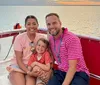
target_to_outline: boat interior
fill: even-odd
[[[86,36],[78,35],[77,35],[80,39],[82,46],[84,58],[86,62],[87,67],[89,68],[90,74],[90,85],[100,85],[100,67],[99,69],[100,65],[99,67],[100,63],[100,39]],[[19,34],[20,33],[27,31],[25,30],[19,29],[17,30],[9,31],[0,33],[0,38],[5,38],[13,36],[14,37],[12,41],[12,43],[13,43],[15,36]],[[7,75],[9,74],[5,74],[1,76],[0,77],[0,85],[10,85]],[[0,61],[0,66],[2,63],[2,65],[7,63],[10,62],[11,59],[9,59],[5,58],[4,60]],[[46,34],[47,32],[46,30],[40,29],[37,31],[40,33]],[[54,68],[57,69],[57,64],[54,64]]]

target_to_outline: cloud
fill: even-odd
[[[78,0],[66,1],[60,1],[62,0],[56,2],[56,3],[64,5],[100,5],[100,1],[99,3],[98,0],[97,1],[91,0],[93,1],[89,0]]]

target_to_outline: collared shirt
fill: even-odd
[[[28,62],[28,66],[29,66],[34,62],[36,61],[43,64],[47,64],[52,62],[52,60],[48,51],[47,51],[43,53],[41,59],[39,61],[37,58],[37,53],[33,54],[32,55],[29,60]]]
[[[56,39],[55,40],[54,42],[53,36],[50,36],[49,42],[50,40],[50,46],[53,53],[55,59],[58,65],[59,70],[66,72],[67,72],[69,68],[69,64],[68,61],[71,60],[78,60],[77,67],[77,72],[81,71],[86,72],[89,76],[89,72],[87,67],[86,66],[83,55],[82,50],[82,48],[79,38],[75,35],[67,30],[67,29],[68,28],[64,29],[63,33],[61,36]],[[57,61],[60,60],[56,58],[58,58],[55,53],[54,49],[56,49],[56,54],[58,51],[58,46],[59,48],[60,43],[61,41],[61,43],[59,54],[60,53],[59,57],[61,62]],[[61,40],[59,39],[61,39],[62,35],[63,35],[62,43]],[[56,44],[54,44],[55,41]]]

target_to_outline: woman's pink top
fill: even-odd
[[[24,64],[27,64],[30,57],[32,53],[31,50],[31,46],[30,45],[31,41],[28,36],[27,33],[28,32],[23,32],[25,33],[20,34],[16,37],[14,42],[14,46],[13,46],[15,51],[18,51],[23,52],[23,58],[22,59]],[[43,34],[37,33],[36,32],[36,36],[34,40],[34,45],[35,45],[39,38],[47,38],[47,36]],[[15,53],[14,56],[12,60],[11,64],[17,64],[16,59]]]

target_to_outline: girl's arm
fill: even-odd
[[[35,65],[38,66],[45,71],[49,71],[50,69],[50,63],[46,64],[42,64],[38,62],[33,62],[32,65],[33,68]]]
[[[69,60],[69,68],[65,78],[63,84],[61,85],[70,85],[71,82],[73,78],[76,71],[77,62],[79,61],[75,60]]]

